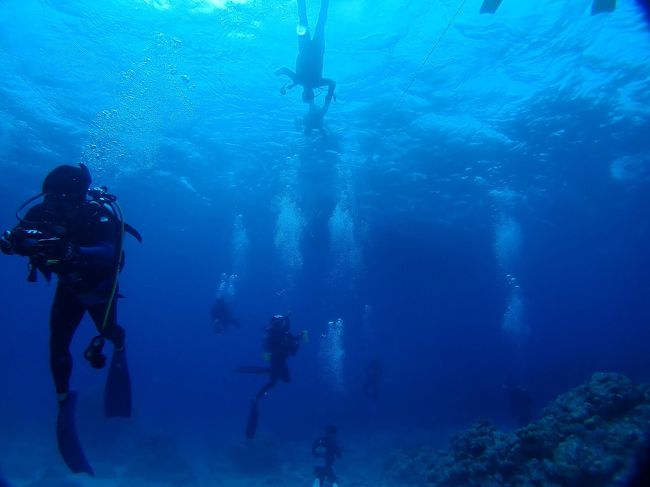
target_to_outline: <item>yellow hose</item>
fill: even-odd
[[[125,224],[122,210],[116,200],[111,203],[111,208],[115,212],[112,206],[114,204],[120,214],[115,216],[119,217],[120,225],[120,237],[118,247],[118,254],[114,280],[104,316],[101,328],[99,333],[103,333],[107,325],[110,312],[117,293],[117,289],[123,256],[123,245],[125,234]]]

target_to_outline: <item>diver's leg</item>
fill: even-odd
[[[275,75],[278,76],[283,75],[288,77],[291,81],[295,83],[296,74],[293,71],[286,67],[281,67],[283,68],[280,68],[275,71]]]
[[[308,25],[308,21],[306,5],[306,1],[304,0],[297,0],[298,14],[299,20],[299,24],[308,30],[309,26]]]
[[[286,383],[292,382],[291,381],[291,377],[290,372],[287,361],[283,361],[282,363],[277,365],[277,375],[279,379]]]
[[[88,311],[100,335],[112,343],[116,350],[123,350],[125,342],[125,330],[117,324],[117,297],[112,302],[107,316],[106,313],[106,307],[108,303],[102,303],[91,306]]]
[[[83,316],[85,309],[75,296],[72,291],[59,284],[57,288],[50,315],[50,366],[59,400],[63,400],[69,391],[69,384],[72,368],[72,358],[69,349],[73,336]]]
[[[336,474],[334,472],[332,466],[329,466],[328,469],[327,476],[331,486],[334,487],[338,487]]]
[[[89,308],[89,312],[95,324],[100,335],[112,343],[114,347],[105,387],[104,402],[104,413],[106,417],[130,417],[132,408],[132,390],[125,346],[125,330],[117,324],[117,303],[115,298],[106,314],[108,302],[95,305]]]
[[[258,401],[268,393],[277,383],[277,379],[275,376],[271,376],[268,383],[263,386],[258,392],[256,395],[255,400]]]
[[[299,24],[297,28],[298,40],[298,48],[299,54],[302,54],[310,41],[310,34],[307,14],[305,0],[297,0],[298,8]]]
[[[328,90],[326,97],[326,101],[331,101],[334,97],[334,93],[336,86],[336,82],[333,80],[326,78],[321,78],[320,82],[318,83],[318,87],[327,86]]]
[[[321,5],[317,22],[314,36],[314,40],[317,40],[321,45],[324,51],[325,37],[324,30],[328,15],[328,10],[329,0],[321,0]]]

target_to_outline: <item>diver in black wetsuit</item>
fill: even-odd
[[[224,299],[219,297],[215,301],[210,311],[211,320],[212,320],[216,334],[221,335],[231,326],[239,327],[240,325],[239,321],[233,317]]]
[[[305,0],[297,0],[298,5],[299,23],[297,30],[299,51],[296,62],[296,68],[295,73],[286,67],[276,70],[275,75],[286,75],[290,79],[281,89],[281,93],[285,94],[287,89],[291,89],[296,85],[301,85],[303,89],[302,99],[306,104],[314,100],[314,89],[325,86],[329,89],[325,99],[327,108],[333,98],[336,83],[332,80],[322,76],[324,54],[325,48],[325,24],[327,20],[329,0],[321,0],[321,5],[313,39],[310,34]],[[323,114],[328,110],[325,108]]]
[[[42,195],[44,202],[34,205],[13,229],[4,233],[0,239],[0,250],[6,254],[16,254],[29,258],[29,281],[35,281],[39,272],[49,281],[54,273],[59,278],[50,316],[50,365],[59,402],[58,430],[59,449],[72,472],[86,472],[92,474],[92,469],[86,460],[77,438],[74,423],[75,392],[70,390],[69,382],[72,370],[72,358],[69,348],[74,334],[85,312],[89,313],[99,333],[86,350],[85,356],[94,368],[104,368],[107,359],[102,352],[105,338],[113,344],[114,349],[105,392],[105,415],[128,417],[131,412],[131,391],[125,352],[125,331],[117,322],[117,279],[123,263],[123,239],[125,228],[139,239],[137,232],[123,222],[115,197],[106,193],[104,188],[95,188],[89,192],[91,177],[87,167],[81,164],[77,166],[62,165],[52,170],[43,181],[42,194],[25,203],[20,210]]]
[[[317,439],[312,446],[312,456],[324,458],[325,462],[325,466],[316,466],[314,469],[315,478],[313,487],[323,487],[326,481],[330,482],[331,487],[338,487],[337,479],[332,466],[337,458],[341,458],[341,452],[337,440],[337,427],[329,424],[326,428],[326,432],[325,436]]]
[[[306,337],[306,330],[294,336],[290,331],[290,321],[287,315],[274,315],[265,331],[266,335],[263,344],[265,356],[269,361],[269,367],[247,366],[241,367],[236,370],[243,373],[268,374],[269,378],[267,383],[262,386],[252,401],[248,424],[246,430],[246,436],[251,439],[255,436],[258,414],[257,403],[263,397],[276,385],[279,380],[289,384],[291,379],[287,361],[290,356],[295,356],[299,348],[300,339]]]
[[[510,408],[510,412],[512,416],[516,421],[518,427],[523,427],[530,423],[532,418],[533,406],[533,401],[529,392],[524,388],[511,384],[506,384],[503,388],[506,393]]]
[[[383,368],[381,363],[378,358],[372,358],[365,367],[365,378],[362,387],[364,395],[369,399],[373,401],[377,401],[379,397],[379,392],[381,379],[383,372]]]
[[[309,108],[306,114],[301,118],[296,118],[296,128],[298,129],[302,128],[304,135],[308,136],[312,135],[312,131],[317,130],[321,136],[326,137],[327,133],[323,125],[324,117],[328,110],[331,103],[331,97],[327,96],[322,107],[318,108],[312,99],[309,103]]]

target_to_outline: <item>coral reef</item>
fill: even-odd
[[[395,452],[386,463],[386,476],[392,482],[440,487],[468,487],[527,486],[562,487],[587,486],[594,487],[623,485],[632,465],[635,453],[642,449],[650,429],[650,384],[635,385],[627,377],[613,373],[595,373],[588,382],[560,396],[542,411],[540,419],[514,432],[500,432],[486,420],[480,420],[467,430],[457,434],[452,438],[449,450],[436,452],[426,447]]]

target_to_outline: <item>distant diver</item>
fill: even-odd
[[[333,467],[336,458],[341,458],[341,451],[338,445],[337,434],[337,427],[334,425],[327,425],[325,436],[317,439],[312,446],[312,455],[320,458],[324,458],[325,465],[321,466],[315,466],[314,471],[315,479],[312,487],[324,487],[326,480],[331,487],[338,487],[337,478],[334,472]]]
[[[277,384],[278,380],[289,383],[291,379],[287,361],[290,356],[295,356],[299,348],[300,339],[307,340],[307,332],[303,331],[296,335],[291,333],[289,316],[283,315],[275,315],[271,318],[269,326],[265,330],[266,335],[263,344],[265,358],[269,360],[269,367],[249,366],[238,367],[237,372],[253,374],[265,374],[269,376],[268,382],[262,386],[251,402],[251,407],[245,432],[246,438],[253,439],[256,433],[258,420],[258,402],[263,397]]]
[[[510,408],[510,412],[513,418],[516,420],[518,427],[523,427],[530,423],[532,419],[532,414],[533,402],[529,392],[521,387],[510,384],[504,386]]]
[[[54,273],[59,277],[50,317],[50,365],[58,398],[57,437],[59,449],[65,462],[73,473],[95,474],[86,458],[77,435],[75,423],[75,408],[77,393],[69,388],[72,365],[72,357],[69,348],[75,332],[85,313],[89,313],[99,333],[91,342],[84,354],[92,367],[99,369],[106,365],[106,357],[102,352],[105,339],[113,343],[113,354],[106,382],[104,412],[106,417],[129,417],[131,413],[131,386],[125,353],[125,331],[117,322],[118,278],[124,263],[123,239],[126,231],[141,240],[137,231],[124,222],[116,197],[107,193],[105,187],[90,189],[91,176],[86,166],[81,163],[77,166],[65,165],[57,167],[46,176],[42,186],[42,193],[26,201],[17,212],[19,223],[0,237],[0,250],[6,254],[15,254],[29,258],[29,282],[36,282],[38,272],[49,282]],[[31,207],[23,218],[20,213],[41,196],[44,201]]]
[[[323,105],[319,108],[312,99],[309,103],[309,107],[307,113],[301,118],[296,118],[296,128],[303,130],[304,135],[308,136],[312,135],[312,131],[316,130],[324,137],[328,136],[323,124],[324,118],[331,104],[331,97],[326,96]]]
[[[233,317],[224,299],[222,298],[217,298],[214,303],[210,311],[210,315],[214,326],[214,329],[217,335],[222,335],[226,330],[232,326],[239,327],[240,323],[237,319]]]
[[[372,401],[377,401],[379,397],[379,393],[381,378],[383,374],[383,367],[378,358],[374,358],[369,361],[364,370],[365,374],[364,381],[362,385],[364,396]]]

